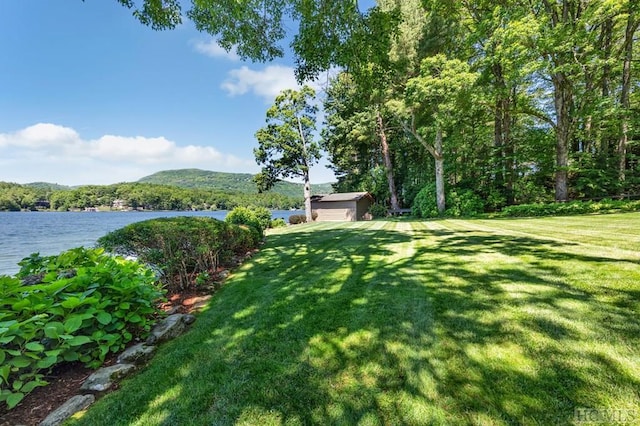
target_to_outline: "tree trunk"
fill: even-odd
[[[384,161],[390,196],[391,209],[396,210],[400,208],[398,200],[397,192],[393,175],[393,169],[389,149],[386,133],[383,120],[378,109],[376,112],[376,117],[379,137],[380,136],[382,152]]]
[[[629,126],[628,126],[630,102],[631,74],[631,65],[633,53],[633,40],[634,34],[640,23],[635,21],[632,8],[630,6],[623,47],[624,60],[623,64],[622,85],[620,99],[620,105],[622,110],[621,127],[621,132],[617,147],[618,163],[618,174],[620,183],[625,181],[626,167],[626,155],[628,140],[628,134]]]
[[[504,78],[502,64],[496,63],[492,66],[492,70],[495,80],[495,84],[497,91],[494,109],[494,154],[493,169],[494,187],[504,193],[506,197],[507,204],[513,204],[514,200],[513,194],[514,176],[513,146],[511,138],[511,107],[512,99]]]
[[[505,82],[502,73],[502,66],[499,64],[493,64],[492,71],[495,78],[495,82],[497,90],[494,109],[494,140],[493,169],[492,174],[494,182],[494,187],[501,192],[504,188],[504,133],[503,129],[504,119],[504,100]]]
[[[436,132],[435,145],[434,143],[435,153],[434,157],[435,163],[436,195],[437,207],[439,214],[444,214],[446,208],[445,199],[444,172],[444,160],[442,144],[442,131],[439,127]]]
[[[556,125],[556,160],[555,183],[555,195],[556,201],[567,201],[568,197],[568,171],[569,145],[572,129],[571,109],[573,100],[573,94],[570,82],[562,72],[558,72],[552,76],[554,88],[554,100],[557,124]]]
[[[311,188],[309,174],[307,171],[304,175],[304,192],[305,212],[307,223],[313,222],[311,203]]]

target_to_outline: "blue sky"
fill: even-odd
[[[220,49],[207,34],[197,32],[188,20],[176,30],[158,32],[144,26],[131,16],[131,12],[113,0],[4,0],[0,2],[0,117],[0,181],[23,183],[43,181],[67,185],[106,184],[135,180],[160,170],[191,168],[229,172],[257,173],[259,168],[253,157],[253,149],[257,144],[253,134],[265,124],[265,112],[281,89],[297,87],[291,57],[265,64],[244,62]],[[324,162],[312,170],[312,184],[333,181],[334,177]]]

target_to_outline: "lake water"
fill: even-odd
[[[155,211],[151,212],[0,212],[0,274],[13,275],[19,270],[18,262],[32,253],[37,252],[44,256],[57,254],[68,249],[81,246],[88,247],[93,247],[99,238],[110,232],[123,227],[131,223],[159,217],[192,216],[201,216],[210,217],[222,220],[226,217],[228,211],[202,211],[192,212]],[[271,217],[286,219],[294,212],[274,210]]]

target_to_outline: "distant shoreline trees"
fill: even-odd
[[[125,183],[109,185],[89,185],[71,189],[52,189],[12,183],[0,182],[0,211],[41,210],[63,211],[80,210],[99,207],[112,210],[140,209],[145,210],[230,210],[239,206],[248,206],[265,207],[271,209],[286,210],[299,207],[303,204],[301,198],[294,198],[271,192],[259,194],[252,193],[228,192],[216,190],[198,189],[146,183]]]

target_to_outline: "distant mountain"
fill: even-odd
[[[173,170],[161,171],[139,179],[138,182],[143,183],[150,183],[182,187],[187,188],[210,189],[228,192],[257,193],[256,185],[253,181],[253,175],[244,173],[229,173],[209,171],[198,169],[181,169]],[[302,198],[303,194],[303,185],[298,183],[286,182],[280,182],[270,191],[291,197]],[[312,184],[312,194],[332,194],[333,190],[330,183]]]
[[[45,182],[31,182],[33,183],[28,183],[23,186],[25,186],[41,190],[51,191],[68,190],[72,188],[68,186]]]

